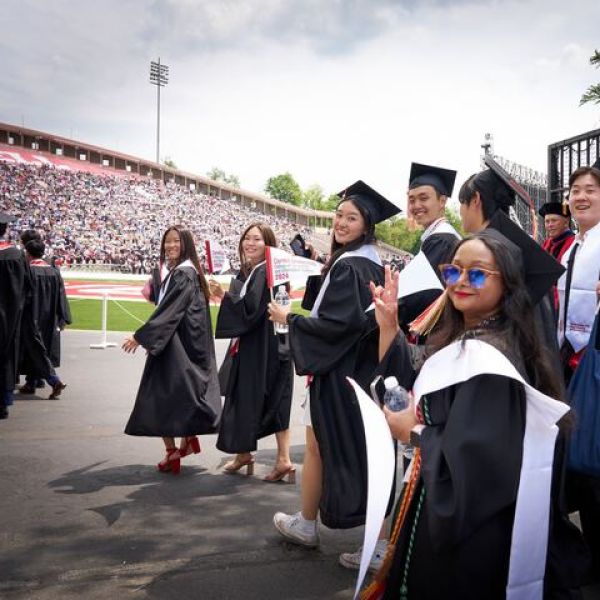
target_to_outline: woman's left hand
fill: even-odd
[[[389,427],[394,438],[405,444],[408,443],[411,430],[418,424],[418,423],[412,403],[409,407],[401,411],[396,412],[389,410],[386,406],[382,407]]]
[[[271,302],[268,306],[269,319],[273,322],[285,325],[287,321],[287,316],[290,311],[291,306],[283,307],[278,304]]]
[[[135,353],[139,345],[139,344],[132,335],[131,337],[126,338],[122,345],[122,349],[127,353]]]

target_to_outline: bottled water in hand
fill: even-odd
[[[384,379],[385,391],[383,399],[385,405],[390,411],[397,412],[406,409],[410,404],[410,397],[408,391],[400,385],[395,376],[391,376]]]
[[[280,306],[288,309],[289,312],[290,298],[287,292],[285,285],[280,285],[276,294],[274,298],[274,302]],[[284,334],[288,333],[288,328],[287,324],[274,323],[275,332],[280,334]]]

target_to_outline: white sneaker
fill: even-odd
[[[374,572],[378,570],[382,566],[387,548],[388,542],[387,540],[378,540],[375,547],[368,569],[369,571]],[[362,556],[362,547],[353,553],[344,553],[340,555],[339,560],[340,564],[348,569],[359,570]]]
[[[316,521],[307,521],[299,511],[293,515],[289,515],[278,511],[274,516],[273,521],[276,528],[283,537],[294,543],[309,547],[315,547],[319,545],[319,538]]]

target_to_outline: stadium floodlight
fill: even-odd
[[[149,82],[157,87],[157,122],[156,145],[156,163],[159,163],[160,128],[160,89],[168,84],[169,76],[169,68],[167,65],[161,64],[159,56],[158,62],[151,61],[150,66],[150,78]]]

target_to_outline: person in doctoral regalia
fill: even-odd
[[[554,299],[553,289],[535,284],[537,275],[548,275],[557,280],[564,271],[564,267],[548,253],[540,253],[538,243],[509,218],[509,211],[516,201],[516,192],[503,179],[500,175],[490,168],[473,175],[464,182],[459,192],[460,214],[463,228],[466,233],[477,233],[487,228],[497,230],[521,249],[524,265],[529,277],[533,276],[532,282],[527,282],[530,287],[531,300],[534,306],[534,322],[538,332],[550,354],[553,365],[558,371],[560,367],[559,351],[556,335]]]
[[[563,256],[572,244],[575,238],[575,234],[571,229],[571,215],[568,202],[547,202],[539,209],[538,214],[544,218],[544,226],[547,237],[542,244],[542,248],[550,254],[560,263]],[[556,287],[554,287],[554,308],[558,311],[558,293]]]
[[[335,212],[330,257],[322,272],[320,290],[313,303],[309,317],[287,313],[272,303],[269,309],[272,321],[288,324],[290,346],[297,374],[308,376],[309,386],[303,422],[306,426],[306,446],[303,468],[301,510],[293,515],[277,512],[274,517],[274,525],[287,540],[310,547],[318,545],[317,516],[329,528],[350,528],[365,524],[367,489],[367,469],[365,439],[360,410],[346,377],[351,377],[364,386],[371,382],[372,373],[377,364],[377,335],[373,335],[371,318],[365,312],[371,302],[369,281],[382,282],[383,267],[375,246],[374,225],[400,212],[398,208],[362,181],[358,181],[339,194],[341,199]]]
[[[25,246],[26,257],[30,268],[31,280],[31,295],[26,308],[30,322],[23,326],[20,372],[26,376],[26,383],[18,390],[23,394],[34,394],[38,380],[46,379],[53,390],[48,399],[56,399],[62,392],[66,386],[57,375],[54,369],[60,366],[60,333],[67,324],[71,323],[71,317],[63,281],[59,271],[43,260],[46,244],[38,237],[29,239]],[[31,324],[35,330],[31,332]]]
[[[191,453],[200,453],[200,446],[196,435],[216,432],[221,411],[221,407],[211,321],[208,307],[209,295],[208,285],[202,271],[191,232],[173,225],[166,230],[161,240],[160,261],[169,267],[169,273],[161,283],[157,307],[147,322],[122,344],[125,352],[135,352],[140,344],[147,352],[147,359],[133,410],[125,429],[127,435],[162,437],[166,450],[166,456],[156,467],[163,472],[179,473],[181,458]],[[179,449],[175,444],[174,437],[182,437]]]
[[[460,235],[448,221],[445,215],[447,201],[452,195],[457,171],[429,165],[413,163],[411,167],[407,197],[407,211],[410,218],[423,229],[420,242],[420,252],[424,254],[435,274],[439,277],[438,265],[447,261],[448,257],[461,239]],[[399,319],[402,327],[407,333],[409,324],[431,305],[441,294],[440,289],[420,291],[401,298],[399,302]]]
[[[290,459],[289,423],[293,388],[293,369],[283,334],[276,334],[268,317],[267,308],[271,295],[267,282],[265,247],[278,247],[275,235],[268,225],[257,221],[249,225],[242,233],[238,248],[241,270],[233,280],[229,292],[224,292],[217,280],[210,280],[211,293],[221,300],[215,334],[216,338],[232,338],[222,369],[222,390],[225,400],[217,443],[218,450],[237,455],[223,467],[225,472],[234,473],[245,467],[248,474],[253,473],[254,457],[258,439],[275,434],[277,446],[277,455],[274,467],[264,480],[272,483],[286,478],[290,482],[295,482],[295,468]]]
[[[20,333],[21,324],[26,295],[28,291],[28,267],[24,256],[14,245],[4,239],[8,228],[8,224],[16,220],[13,216],[0,211],[0,361],[0,419],[5,419],[9,416],[8,408],[13,402],[13,394],[18,374],[18,368]]]
[[[557,275],[527,272],[520,248],[491,227],[461,242],[441,272],[447,286],[447,303],[437,324],[428,337],[427,358],[418,374],[413,367],[411,350],[398,323],[394,299],[398,283],[388,270],[385,287],[372,286],[377,321],[380,327],[380,374],[395,375],[404,387],[412,389],[417,405],[400,412],[384,411],[394,438],[419,446],[401,499],[390,542],[393,548],[374,581],[361,595],[362,599],[479,600],[563,598],[576,598],[588,557],[578,529],[569,522],[563,501],[564,432],[570,425],[569,407],[562,401],[562,386],[532,323],[531,288],[550,288]],[[544,252],[536,245],[537,255],[527,264],[534,264]]]
[[[564,254],[574,241],[575,235],[571,228],[571,213],[567,202],[557,202],[554,201],[545,203],[539,210],[538,213],[544,220],[544,226],[547,237],[542,244],[542,248],[551,254],[556,260],[560,262]]]

